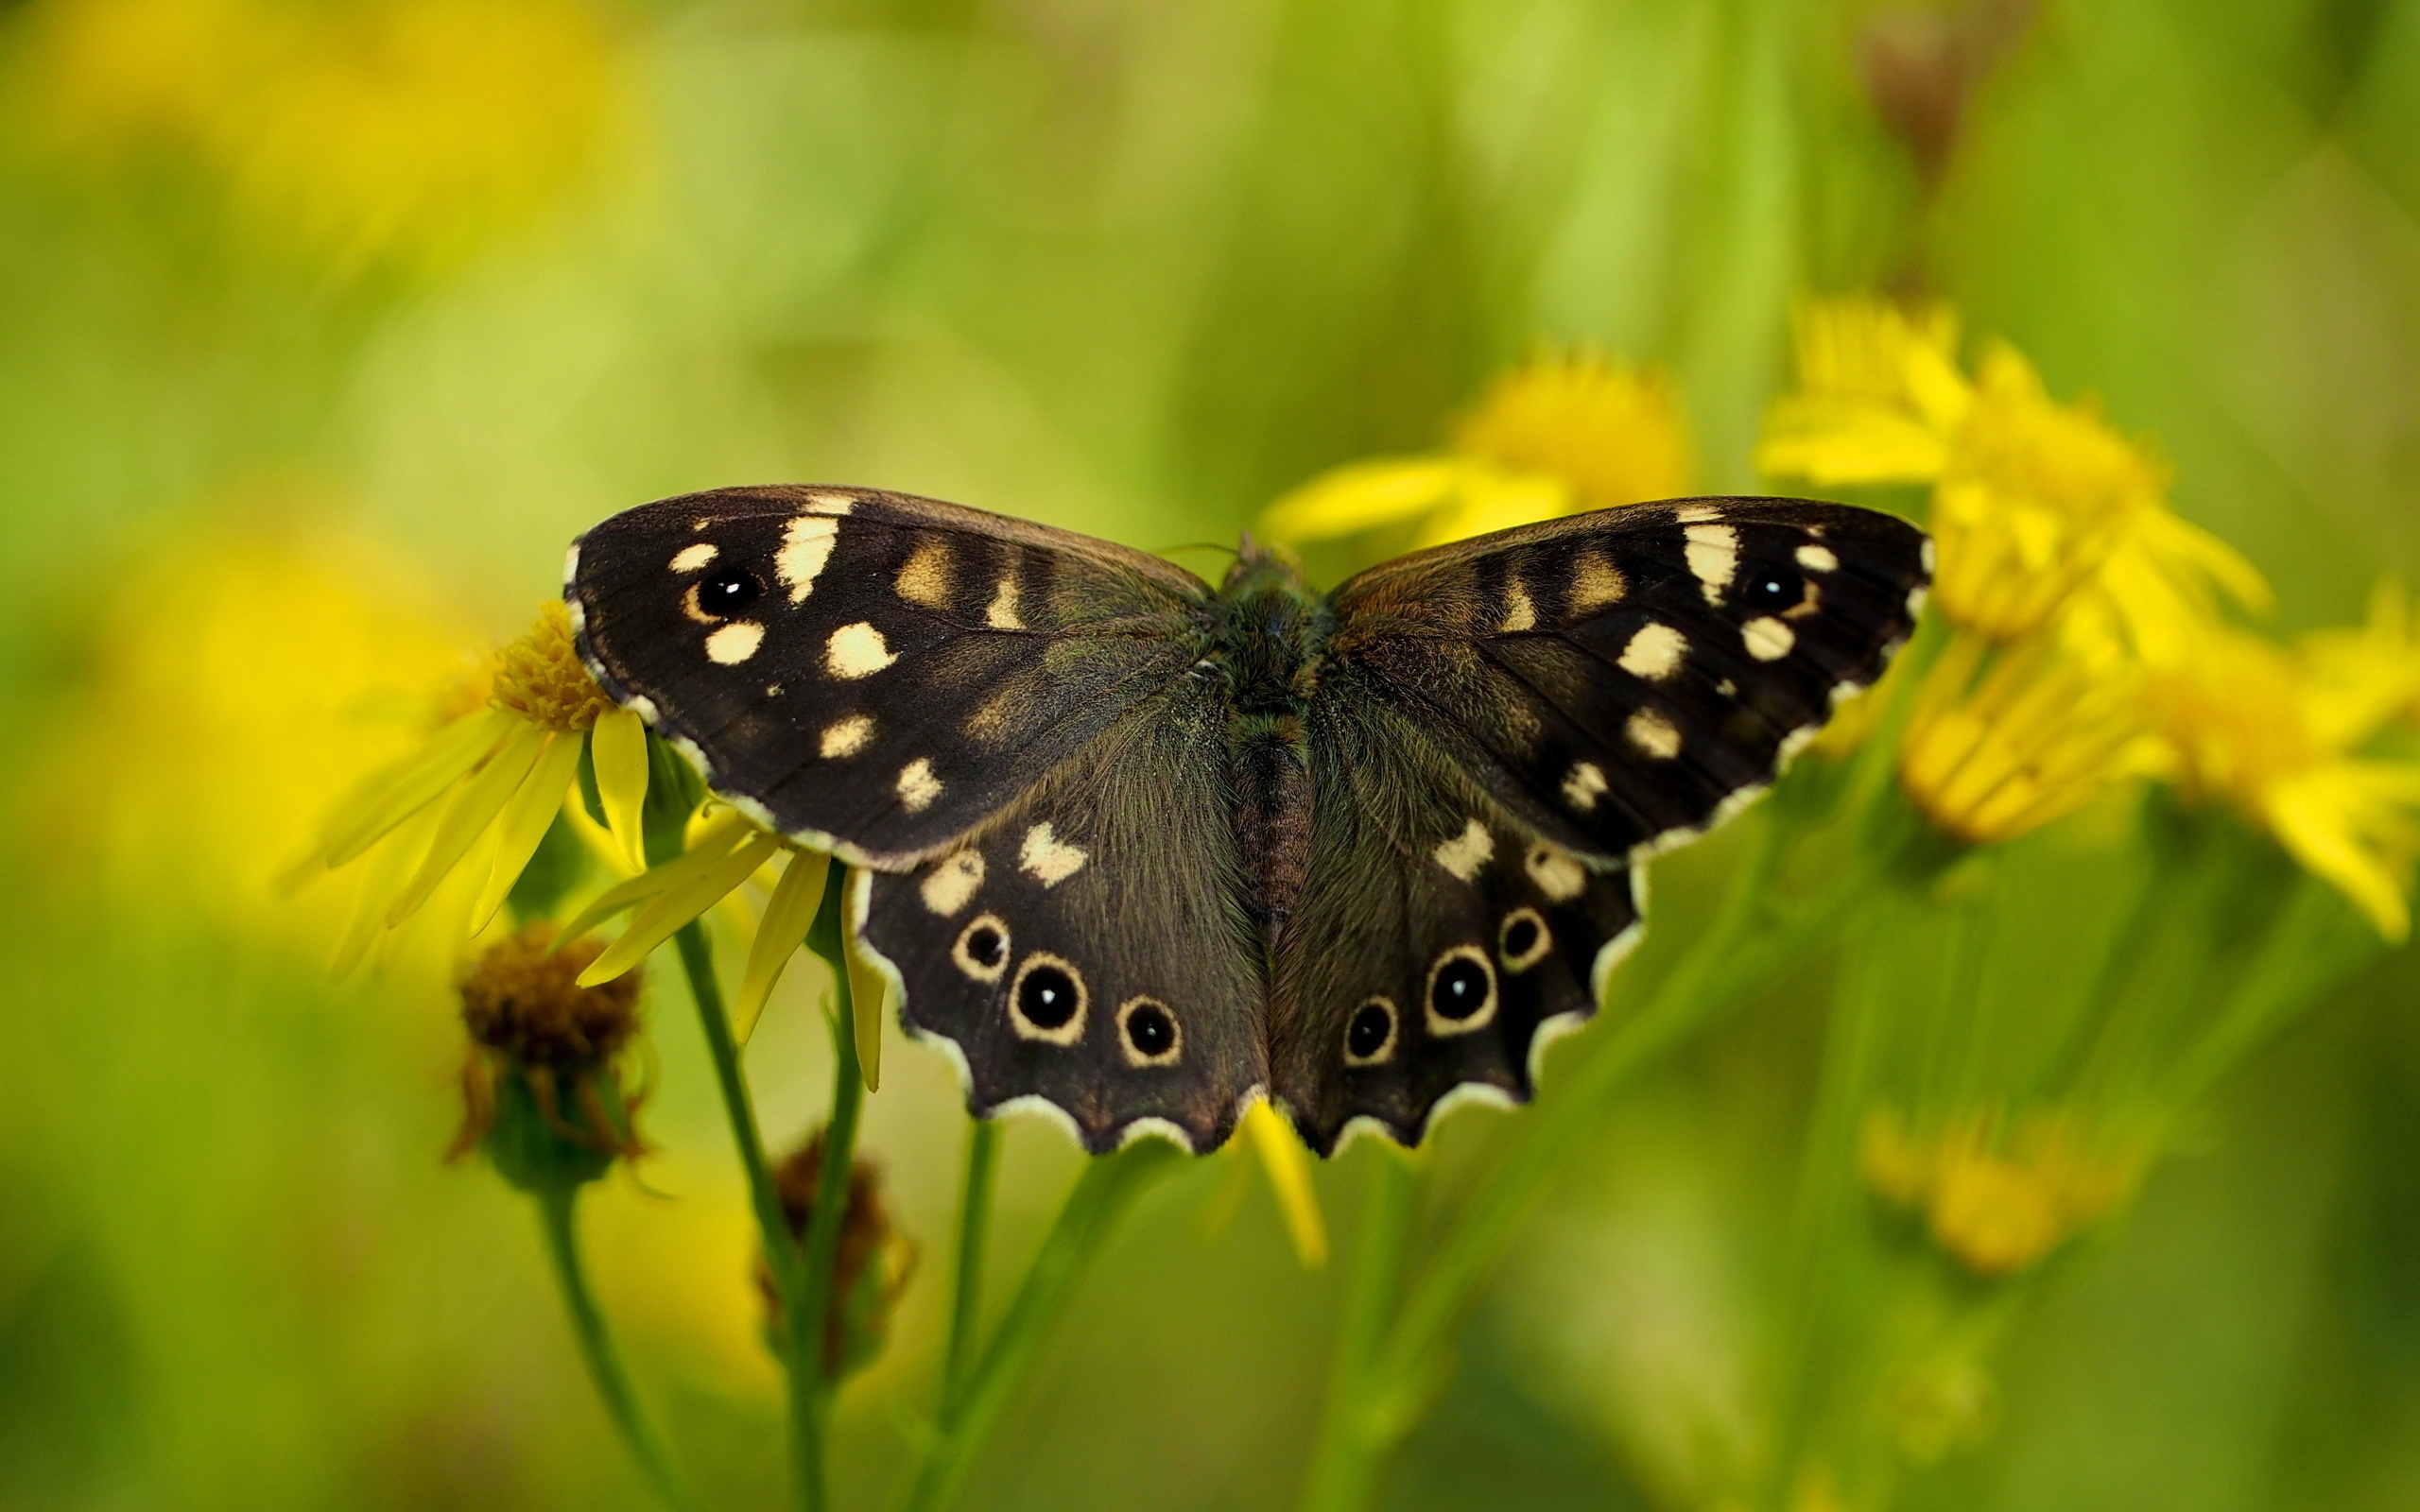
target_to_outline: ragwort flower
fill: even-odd
[[[1877,1109],[1868,1116],[1860,1142],[1859,1167],[1868,1187],[1886,1202],[1921,1215],[1932,1243],[1978,1277],[1999,1279],[2031,1268],[2119,1202],[2135,1184],[2136,1160],[2094,1146],[2072,1115],[2048,1112],[2018,1120],[2013,1127],[1996,1114],[1974,1114],[1949,1120],[1921,1134],[1893,1110]]]
[[[608,825],[627,856],[636,856],[648,771],[645,729],[637,715],[615,707],[587,675],[573,647],[567,610],[550,600],[529,632],[499,652],[485,707],[444,725],[416,751],[367,778],[331,810],[303,868],[363,868],[354,918],[337,953],[337,970],[349,970],[380,934],[410,919],[451,875],[464,869],[482,879],[467,925],[474,935],[493,918],[573,790],[584,744],[589,747]]]
[[[1616,363],[1591,350],[1545,351],[1500,377],[1456,427],[1448,446],[1438,454],[1361,462],[1329,472],[1279,499],[1263,516],[1262,529],[1280,541],[1302,541],[1346,536],[1388,525],[1419,522],[1414,546],[1432,545],[1582,510],[1671,497],[1688,492],[1692,466],[1685,428],[1668,384],[1655,369]]]
[[[1933,486],[1929,519],[1939,556],[1931,600],[1953,625],[1995,640],[2012,640],[2040,627],[2074,596],[2093,597],[2148,660],[2171,660],[2185,649],[2178,627],[2212,613],[2221,593],[2255,609],[2268,604],[2267,585],[2238,553],[2166,507],[2166,467],[2105,422],[2092,404],[2051,401],[2031,363],[2005,343],[1989,347],[1971,380],[1957,367],[1955,317],[1938,307],[1910,312],[1868,297],[1814,301],[1796,316],[1800,387],[1772,405],[1757,459],[1765,472],[1827,485],[1916,483]]]
[[[2267,831],[2305,868],[2343,892],[2389,941],[2401,941],[2410,932],[2409,889],[2413,860],[2420,855],[2420,758],[2359,753],[2406,704],[2416,674],[2408,649],[2394,655],[2387,627],[2375,618],[2369,631],[2314,636],[2296,653],[2238,629],[2212,627],[2187,664],[2165,671],[2150,687],[2151,699],[2175,755],[2178,783],[2189,794],[2225,801]]]
[[[472,1043],[461,1073],[466,1113],[448,1158],[484,1147],[501,1175],[514,1186],[535,1192],[595,1180],[618,1158],[635,1157],[643,1151],[633,1122],[638,1098],[624,1090],[616,1064],[637,1032],[641,976],[634,971],[588,987],[576,980],[602,949],[594,939],[559,942],[551,926],[537,922],[486,949],[459,984],[463,1022]]]

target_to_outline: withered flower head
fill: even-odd
[[[449,1152],[449,1160],[482,1146],[509,1182],[527,1190],[596,1179],[618,1158],[636,1156],[643,1148],[632,1123],[637,1100],[621,1086],[616,1060],[637,1032],[641,972],[635,970],[593,987],[579,987],[577,977],[603,950],[601,942],[580,938],[555,950],[553,926],[538,921],[485,951],[460,984],[464,1025],[473,1042],[462,1070],[466,1119]]]
[[[915,1246],[894,1228],[883,1193],[880,1170],[862,1156],[853,1161],[832,1278],[833,1306],[826,1316],[822,1363],[827,1376],[836,1380],[871,1364],[886,1344],[891,1314],[911,1279],[916,1263]],[[821,1130],[775,1169],[775,1183],[791,1230],[804,1240],[821,1183],[825,1136]],[[769,1268],[760,1263],[759,1276],[776,1338],[782,1334],[781,1303]]]

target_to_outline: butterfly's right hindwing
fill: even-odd
[[[608,519],[577,543],[566,587],[584,658],[603,687],[700,759],[716,789],[781,832],[826,845],[859,864],[904,866],[986,820],[1081,748],[1123,712],[1182,677],[1195,652],[1190,638],[1206,590],[1191,575],[1140,552],[955,506],[873,490],[788,487],[726,490],[661,501]]]

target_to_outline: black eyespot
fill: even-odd
[[[1509,957],[1518,958],[1527,956],[1536,944],[1539,936],[1539,926],[1533,919],[1524,916],[1513,919],[1506,928],[1502,940],[1503,954]]]
[[[1167,1010],[1154,1003],[1146,1002],[1137,1005],[1125,1015],[1125,1029],[1128,1040],[1137,1053],[1147,1057],[1154,1057],[1166,1054],[1176,1043],[1176,1026]]]
[[[1017,985],[1017,1008],[1027,1022],[1041,1030],[1055,1030],[1065,1026],[1075,1015],[1080,1002],[1076,984],[1066,971],[1056,966],[1045,964],[1028,971]]]
[[[1349,1057],[1357,1060],[1368,1060],[1376,1057],[1386,1046],[1393,1032],[1393,1014],[1385,1003],[1374,1000],[1361,1005],[1349,1021],[1346,1045]]]
[[[1461,1022],[1479,1012],[1487,1004],[1491,987],[1490,975],[1484,965],[1466,956],[1458,956],[1444,964],[1433,976],[1430,988],[1430,1007],[1439,1017],[1453,1022]]]
[[[753,574],[738,569],[707,576],[696,585],[697,602],[700,611],[717,618],[727,618],[739,612],[763,595],[764,585]]]
[[[965,949],[968,956],[981,966],[988,968],[998,965],[1005,951],[1005,938],[1001,932],[988,924],[978,924],[969,931],[965,938]]]
[[[1759,571],[1749,576],[1742,590],[1742,600],[1750,608],[1768,610],[1779,610],[1794,607],[1802,597],[1801,585],[1797,580]]]

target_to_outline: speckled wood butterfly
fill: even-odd
[[[712,787],[756,820],[861,868],[849,904],[856,937],[896,975],[907,1027],[958,1057],[977,1113],[1034,1105],[1063,1112],[1095,1151],[1150,1128],[1210,1149],[1265,1090],[1322,1153],[1359,1119],[1415,1143],[1447,1094],[1472,1089],[1526,1100],[1547,1031],[1584,1021],[1640,927],[1644,858],[1703,832],[1760,790],[1841,696],[1872,682],[1910,631],[1930,571],[1928,540],[1894,517],[1834,505],[1760,498],[1695,498],[1580,514],[1408,555],[1319,594],[1286,558],[1249,540],[1217,589],[1160,558],[1068,532],[921,498],[859,489],[771,486],[700,492],[628,510],[574,545],[565,586],[584,658],[601,685],[694,760]]]

